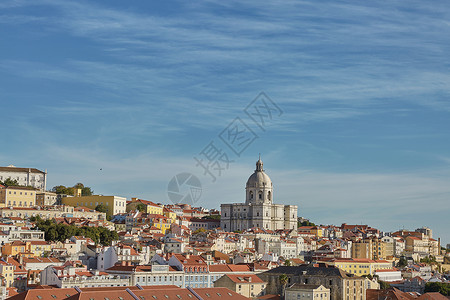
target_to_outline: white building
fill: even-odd
[[[98,271],[99,270],[92,271],[88,271],[84,268],[71,266],[63,267],[49,266],[42,271],[40,275],[40,281],[41,285],[55,285],[61,288],[72,288],[76,286],[81,288],[86,287],[102,287],[125,286],[129,286],[129,279],[120,278],[120,276]]]
[[[58,197],[57,193],[44,191],[45,192],[40,192],[36,193],[36,205],[41,206],[50,206],[57,205]]]
[[[373,275],[377,275],[379,280],[387,282],[391,282],[400,281],[403,279],[400,270],[392,269],[388,269],[384,270],[376,270]]]
[[[17,227],[9,231],[9,241],[24,241],[22,242],[31,241],[43,241],[45,240],[44,236],[46,232],[38,230],[22,229],[21,227]]]
[[[277,241],[269,242],[269,252],[275,253],[282,257],[286,259],[291,258],[297,258],[298,256],[297,245],[295,242],[287,240],[281,240]]]
[[[0,167],[0,181],[5,181],[6,179],[17,180],[18,184],[22,186],[30,186],[37,189],[41,191],[46,191],[47,176],[47,172],[41,171],[37,169],[33,168],[21,168],[11,165],[6,167]]]
[[[256,164],[256,170],[249,178],[246,185],[246,203],[221,204],[221,226],[223,230],[228,231],[245,230],[249,228],[255,227],[272,230],[283,229],[297,229],[297,206],[291,205],[273,204],[273,187],[271,179],[263,170],[263,163],[260,158]]]
[[[304,300],[315,300],[313,299],[330,300],[330,290],[322,285],[318,284],[301,284],[297,283],[285,289],[285,300],[295,300],[299,299]]]

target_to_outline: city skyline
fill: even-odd
[[[167,186],[172,177],[185,171],[200,178],[203,193],[197,205],[219,209],[221,203],[239,203],[245,200],[245,182],[252,173],[260,152],[266,171],[274,183],[274,202],[299,205],[299,215],[322,224],[365,223],[386,231],[427,226],[445,243],[450,243],[450,211],[449,94],[449,3],[438,1],[434,5],[417,1],[406,3],[383,3],[325,2],[320,6],[311,1],[274,2],[263,5],[253,0],[246,3],[210,1],[195,3],[123,3],[119,1],[69,2],[53,0],[3,1],[0,5],[0,32],[7,43],[0,47],[0,71],[4,137],[0,154],[0,165],[48,169],[48,188],[82,182],[99,194],[137,197],[168,204]],[[194,159],[213,140],[233,161],[214,182],[202,170]],[[254,132],[256,139],[237,156],[219,136],[238,117]],[[281,110],[262,130],[243,110],[263,91]]]

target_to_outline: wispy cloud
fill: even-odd
[[[274,1],[262,4],[258,1],[206,1],[181,3],[177,9],[140,4],[79,1],[44,0],[0,2],[0,21],[8,39],[8,48],[1,48],[0,73],[2,96],[10,100],[9,114],[1,116],[10,129],[9,144],[3,147],[2,160],[39,161],[51,170],[54,184],[87,181],[98,192],[131,196],[135,194],[164,202],[166,181],[179,171],[199,172],[191,158],[198,151],[236,116],[243,116],[243,108],[263,89],[284,111],[283,117],[275,120],[248,151],[265,152],[267,158],[285,166],[270,173],[276,184],[276,201],[299,204],[301,214],[319,222],[371,222],[389,227],[401,221],[414,227],[421,218],[423,203],[435,203],[430,210],[437,215],[448,207],[448,172],[437,173],[437,165],[448,163],[448,133],[442,128],[448,128],[450,77],[447,66],[450,44],[449,3],[432,5],[418,1],[374,3],[326,1],[320,4],[312,1]],[[242,158],[214,186],[204,180],[204,203],[218,206],[222,202],[242,202],[245,181],[251,170]],[[416,158],[407,173],[394,158],[393,153]],[[366,170],[360,160],[344,157],[358,154],[378,167],[377,172]],[[33,152],[21,146],[24,140],[33,142]],[[428,168],[416,167],[424,161],[433,161]],[[372,154],[381,149],[386,153],[375,158]],[[300,172],[303,163],[308,164],[307,170]]]

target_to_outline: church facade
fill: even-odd
[[[294,205],[273,204],[273,185],[271,179],[264,171],[263,167],[263,163],[260,158],[256,163],[256,170],[249,178],[246,185],[246,203],[221,204],[221,228],[225,231],[245,230],[249,228],[255,227],[272,230],[283,229],[293,229],[297,228],[297,213],[298,207]]]

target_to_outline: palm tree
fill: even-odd
[[[283,274],[279,276],[279,279],[282,290],[281,297],[282,300],[286,299],[285,298],[285,292],[286,286],[288,282],[289,279],[287,275],[285,274]]]

